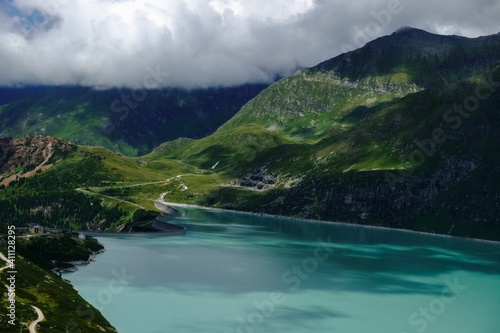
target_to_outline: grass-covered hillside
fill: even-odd
[[[90,236],[86,235],[84,239],[78,238],[78,233],[74,232],[61,231],[48,233],[44,234],[39,237],[34,237],[28,233],[24,234],[27,231],[20,231],[25,235],[30,235],[30,237],[17,237],[16,242],[16,251],[25,258],[45,269],[57,271],[75,270],[74,263],[90,262],[91,256],[104,250],[104,248],[97,240]]]
[[[22,241],[19,245],[21,252],[28,252],[38,264],[26,259],[23,255],[16,253],[15,260],[15,316],[15,326],[8,323],[11,319],[7,315],[7,308],[10,304],[7,297],[2,297],[1,306],[4,310],[0,312],[0,331],[7,333],[28,332],[29,325],[38,318],[33,305],[41,310],[45,319],[37,324],[36,331],[40,333],[93,332],[117,332],[98,310],[85,301],[78,293],[71,284],[47,268],[43,268],[38,265],[42,262],[42,266],[51,265],[49,259],[56,254],[50,251],[57,250],[57,255],[66,258],[75,258],[74,252],[87,252],[87,248],[83,241],[75,240],[73,245],[68,246],[71,240],[54,239],[50,241],[43,238],[47,236],[36,236],[34,240],[18,238],[17,241]],[[0,258],[0,281],[4,290],[10,276],[6,261]],[[7,257],[7,247],[3,237],[0,241],[0,252]],[[43,247],[38,251],[27,251],[30,246],[37,247],[43,243]],[[6,234],[6,229],[3,225],[0,229],[1,234]],[[21,236],[21,232],[17,230],[16,236]]]
[[[165,160],[146,162],[138,158],[131,158],[110,151],[101,147],[73,146],[63,141],[46,137],[28,137],[9,141],[11,145],[3,145],[3,152],[11,155],[10,159],[1,159],[4,172],[0,175],[0,179],[15,179],[0,187],[0,218],[2,222],[24,227],[32,221],[43,225],[71,229],[83,229],[116,231],[154,218],[158,214],[154,209],[153,199],[157,199],[171,177],[180,174],[193,172],[194,168],[172,160]],[[15,161],[30,161],[28,158],[39,151],[47,151],[47,145],[58,145],[71,148],[62,156],[52,159],[50,164],[36,172],[25,167],[23,163],[10,165]],[[154,187],[157,191],[151,191],[146,195],[128,200],[123,200],[104,195],[93,195],[95,190],[114,186],[146,189]],[[37,149],[33,149],[34,141],[39,145]],[[22,144],[29,144],[29,149]],[[11,168],[4,168],[5,164]]]

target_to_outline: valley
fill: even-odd
[[[4,234],[7,225],[22,228],[34,222],[61,230],[95,232],[116,252],[97,263],[96,280],[92,268],[70,278],[84,288],[81,295],[53,272],[59,261],[87,260],[91,248],[103,248],[98,243],[73,239],[70,232],[48,237],[33,236],[18,239],[18,269],[23,272],[17,296],[20,326],[43,332],[63,332],[84,327],[86,332],[117,332],[99,312],[137,328],[141,320],[123,317],[133,302],[121,302],[123,312],[107,306],[116,297],[154,299],[159,305],[172,294],[181,301],[193,300],[183,288],[206,300],[217,294],[220,304],[231,304],[226,296],[266,291],[250,274],[239,276],[250,267],[264,283],[282,288],[284,280],[300,286],[306,275],[290,276],[291,262],[308,250],[316,253],[314,240],[326,238],[329,257],[324,260],[330,275],[316,275],[318,285],[305,290],[307,297],[296,297],[301,308],[322,297],[315,290],[341,296],[330,283],[345,272],[347,280],[367,292],[347,291],[379,304],[381,294],[412,295],[414,305],[421,304],[423,294],[433,295],[442,287],[441,274],[452,280],[458,271],[478,289],[484,281],[493,291],[498,270],[496,242],[500,241],[500,156],[497,151],[500,140],[500,34],[473,38],[439,35],[407,27],[371,41],[364,46],[281,78],[273,82],[211,87],[144,89],[90,87],[67,85],[0,89],[0,225]],[[170,243],[146,233],[168,205],[180,205],[181,214],[167,217],[183,227]],[[110,281],[110,266],[114,273],[132,266],[140,284],[127,280],[117,294],[101,286]],[[359,321],[329,312],[323,317],[326,326],[341,323],[350,329],[359,326]],[[147,261],[163,263],[158,275],[144,273]],[[133,231],[145,232],[127,243],[138,247],[127,247],[121,235]],[[219,329],[234,322],[204,318]],[[283,267],[282,283],[267,273]],[[191,329],[178,321],[185,312],[171,318],[186,333]],[[391,330],[407,323],[386,321]],[[111,297],[108,303],[93,296],[105,293]],[[246,308],[240,299],[234,303],[240,312]],[[0,268],[0,277],[6,280],[7,266]],[[170,311],[176,312],[175,302],[169,299]],[[482,326],[489,327],[487,311]],[[465,295],[471,304],[477,303],[471,295]],[[165,279],[179,289],[163,285]],[[144,307],[156,314],[157,306]],[[456,320],[444,319],[452,328]],[[374,277],[375,287],[365,283]],[[3,319],[1,329],[10,330]],[[290,322],[275,319],[281,326]],[[6,249],[0,244],[0,258]],[[350,297],[341,301],[351,305]],[[236,316],[235,308],[226,307]]]
[[[249,102],[233,117],[212,134],[201,139],[181,138],[161,144],[148,154],[138,157],[130,157],[99,147],[75,146],[48,170],[31,178],[22,179],[0,193],[3,202],[25,201],[37,188],[44,195],[60,193],[76,198],[82,196],[98,205],[103,215],[92,222],[76,222],[69,216],[58,224],[110,230],[123,227],[147,211],[155,212],[154,201],[164,194],[165,201],[302,218],[383,226],[477,238],[500,240],[500,220],[496,214],[500,192],[498,155],[493,152],[499,138],[500,70],[499,36],[482,37],[476,40],[433,35],[417,29],[410,29],[377,39],[364,47],[277,81]],[[27,208],[32,211],[52,209],[35,200],[37,207]],[[111,211],[120,218],[110,221],[101,218]],[[368,70],[361,73],[355,69],[368,60]],[[467,49],[465,59],[457,51],[450,53],[454,49]],[[401,49],[393,46],[403,42],[407,45]],[[413,55],[400,62],[404,53]],[[422,43],[426,45],[424,53],[420,52]],[[415,62],[421,70],[415,73]],[[5,108],[0,116],[9,114]]]

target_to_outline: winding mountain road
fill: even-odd
[[[36,329],[36,325],[40,322],[45,319],[45,317],[43,313],[38,307],[32,306],[33,310],[34,309],[38,316],[38,318],[31,323],[29,327],[29,332],[32,333],[37,333]],[[0,270],[1,271],[9,267],[9,261],[7,257],[1,252],[0,253],[0,259],[4,260],[7,264],[7,266],[1,267]]]
[[[29,328],[29,332],[31,333],[35,333],[37,332],[35,326],[40,322],[45,319],[44,315],[40,309],[34,306],[31,307],[37,312],[38,318],[30,324]]]
[[[132,202],[117,198],[102,194],[85,190],[80,188],[75,189],[80,192],[85,193],[90,195],[103,197],[117,201],[123,202],[137,207],[141,209],[145,209],[143,206],[136,204]]]
[[[148,185],[168,183],[174,179],[179,179],[185,175],[180,174],[169,178],[165,180],[135,184],[127,185],[109,186],[99,187],[99,189],[125,188],[144,186]],[[109,199],[126,203],[142,209],[146,209],[144,207],[135,203],[125,200],[110,196],[80,188],[76,188],[76,192],[77,191],[90,195],[103,197]],[[184,183],[181,182],[182,186],[187,190],[187,188]]]

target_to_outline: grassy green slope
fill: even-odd
[[[138,221],[137,211],[155,210],[153,202],[168,184],[168,179],[179,174],[190,173],[196,174],[195,169],[172,160],[162,160],[146,162],[139,158],[131,158],[114,153],[102,147],[90,147],[80,146],[69,156],[59,161],[47,171],[37,174],[32,177],[13,182],[10,186],[0,191],[0,215],[3,222],[23,226],[32,221],[47,225],[67,228],[112,230]],[[117,198],[96,194],[95,190],[112,187],[136,187],[145,191],[152,190],[136,198]]]
[[[370,108],[402,98],[409,93],[420,90],[417,86],[409,83],[402,79],[390,89],[381,93],[377,91],[375,87],[382,78],[374,78],[374,82],[353,83],[327,74],[316,72],[300,71],[293,76],[281,80],[273,85],[243,107],[241,111],[219,129],[219,132],[250,124],[255,124],[292,140],[310,142],[317,141],[334,133],[347,130],[355,123],[356,119],[345,117],[352,111],[356,109],[361,113],[366,113]],[[391,80],[400,80],[396,78]]]
[[[31,306],[39,307],[46,319],[37,325],[37,332],[43,333],[68,332],[117,332],[96,308],[87,303],[69,283],[50,271],[41,268],[35,264],[17,254],[15,263],[17,272],[16,277],[16,323],[14,327],[8,324],[9,319],[5,310],[0,312],[0,330],[6,333],[10,332],[15,333],[20,332],[20,327],[23,326],[23,332],[27,332],[29,324],[37,318],[37,314]],[[4,269],[0,274],[2,284],[6,283],[9,275]],[[1,302],[2,309],[6,309],[8,305],[6,297]],[[0,251],[6,255],[6,248],[1,244]],[[3,259],[0,264],[4,265]]]
[[[235,169],[239,169],[253,160],[258,152],[267,149],[283,145],[290,141],[283,137],[271,131],[266,130],[258,126],[250,125],[224,131],[220,131],[208,137],[198,140],[189,140],[174,146],[170,143],[161,146],[150,154],[144,157],[145,160],[152,161],[158,160],[163,158],[174,159],[179,159],[186,163],[197,166],[202,169],[210,169],[218,162],[216,169],[231,174],[236,174]]]

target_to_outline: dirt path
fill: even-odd
[[[161,184],[169,182],[171,178],[170,178],[166,180],[152,182],[135,184],[127,185],[108,186],[104,186],[98,187],[96,188],[103,189],[107,189],[124,188],[135,187],[144,186],[148,185]]]
[[[123,202],[137,207],[142,209],[146,209],[144,207],[129,201],[124,200],[109,196],[102,194],[97,193],[81,189],[82,188],[77,188],[76,190],[90,195],[99,196],[103,197],[117,201]]]
[[[131,187],[145,186],[147,185],[167,183],[171,182],[174,179],[180,180],[183,175],[179,174],[180,175],[173,176],[165,180],[152,182],[143,183],[127,185],[110,186],[96,187],[99,189],[126,188]],[[110,199],[126,203],[142,209],[146,209],[144,207],[139,205],[132,202],[102,194],[91,191],[85,190],[81,188],[77,188],[76,190],[90,195],[99,196]],[[181,184],[186,190],[187,188],[181,180]]]
[[[38,318],[30,324],[29,328],[29,332],[31,333],[35,333],[37,332],[35,328],[38,323],[45,319],[45,318],[41,310],[38,308],[34,306],[31,307],[37,312]]]
[[[183,162],[179,160],[174,160],[177,162],[182,165],[192,168],[196,171],[195,172],[203,171],[203,169],[200,169],[196,166],[189,164]]]
[[[45,317],[43,313],[38,307],[32,306],[33,310],[34,309],[38,316],[38,318],[31,323],[29,327],[29,332],[32,333],[37,333],[36,329],[36,325],[40,322],[45,319]],[[9,267],[9,261],[8,259],[4,254],[0,252],[0,258],[6,262],[7,264],[7,266],[0,268],[0,272],[1,271]]]

